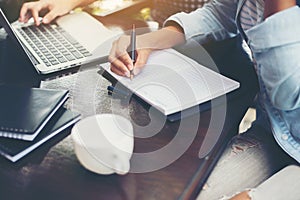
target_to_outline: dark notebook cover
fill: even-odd
[[[64,130],[71,127],[75,123],[80,120],[80,115],[72,112],[62,107],[55,114],[47,124],[44,128],[33,141],[29,141],[19,140],[8,138],[0,138],[0,154],[13,162],[17,161],[37,148],[47,141],[56,136]]]
[[[14,86],[0,85],[0,92],[1,96],[0,101],[0,136],[4,137],[20,139],[25,140],[33,140],[43,128],[49,120],[58,109],[66,100],[68,96],[68,90],[58,90],[38,88],[29,88]]]

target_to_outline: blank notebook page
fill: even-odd
[[[165,49],[167,50],[154,51],[150,56],[146,65],[140,73],[131,80],[125,77],[119,76],[110,71],[109,64],[104,64],[102,67],[118,80],[121,83],[131,91],[151,105],[159,110],[166,115],[174,113],[205,102],[227,93],[239,87],[239,83],[211,70],[188,57],[172,49]]]

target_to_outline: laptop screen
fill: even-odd
[[[9,38],[15,43],[16,47],[16,48],[21,49],[23,53],[25,53],[27,58],[31,61],[32,64],[34,62],[30,60],[30,58],[27,53],[21,42],[16,35],[16,34],[10,24],[3,12],[1,8],[0,9],[0,23],[1,25],[5,30],[8,35]]]
[[[5,84],[10,84],[26,86],[39,86],[40,81],[37,73],[21,42],[19,40],[6,17],[0,7],[0,24],[5,30],[0,30],[1,38],[5,38],[5,36],[8,36],[6,40],[0,39],[0,84],[7,83]]]
[[[12,22],[18,19],[20,11],[21,8],[24,2],[29,1],[27,0],[0,0],[0,7],[5,14],[5,15],[9,22]],[[1,28],[1,24],[0,26]]]

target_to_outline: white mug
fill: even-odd
[[[86,169],[99,174],[111,174],[115,173],[120,174],[125,174],[129,172],[130,168],[130,159],[132,155],[134,146],[133,129],[131,122],[127,119],[119,115],[111,114],[100,114],[84,118],[73,126],[71,135],[74,143],[75,153],[79,161]]]

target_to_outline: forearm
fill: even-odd
[[[86,6],[94,2],[95,1],[97,0],[74,0],[74,1],[76,5],[75,7],[80,6]]]
[[[73,8],[86,6],[94,2],[96,0],[72,0],[72,2],[71,3]]]
[[[146,34],[140,36],[140,41],[142,41],[142,43],[137,43],[137,47],[140,48],[160,49],[164,49],[173,47],[177,45],[181,44],[185,42],[185,37],[182,28],[174,23],[173,23],[157,31]]]

